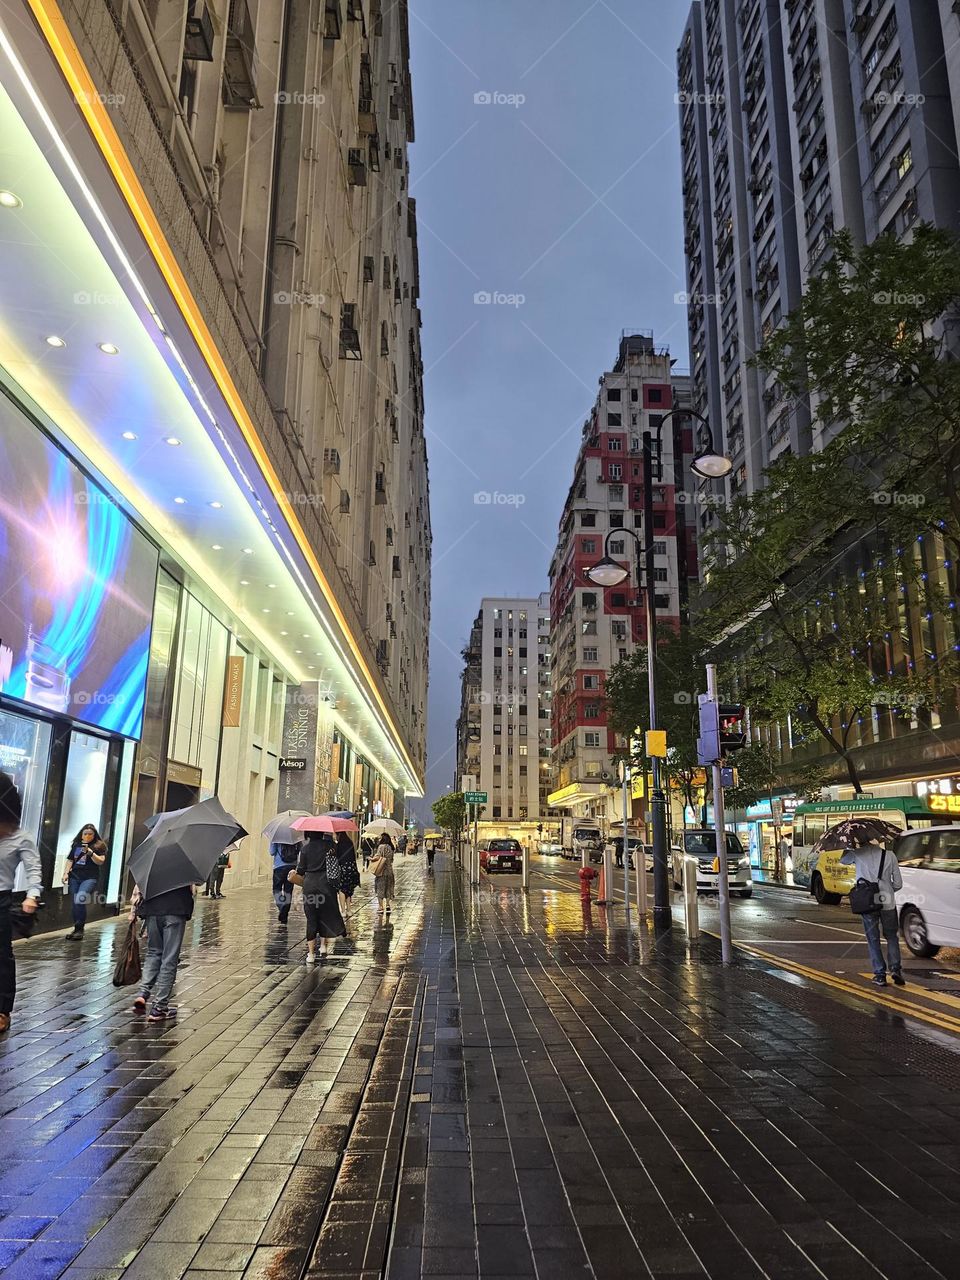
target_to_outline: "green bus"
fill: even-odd
[[[920,797],[911,795],[876,798],[857,796],[850,799],[797,805],[793,817],[792,854],[794,883],[807,888],[820,904],[838,903],[854,884],[854,866],[839,863],[843,850],[813,853],[813,845],[828,829],[849,818],[870,817],[882,819],[903,830],[949,824],[960,820],[960,795],[935,795]]]

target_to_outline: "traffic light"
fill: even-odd
[[[537,825],[538,834],[542,835],[544,827],[542,822],[539,822]]]
[[[718,710],[717,702],[709,694],[700,694],[698,699],[699,705],[699,720],[700,734],[697,742],[698,764],[709,765],[717,761],[721,756]]]
[[[724,755],[729,752],[739,750],[745,747],[747,740],[746,723],[745,718],[747,709],[741,704],[719,704],[717,708],[719,728],[719,737],[720,755]]]

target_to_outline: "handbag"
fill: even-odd
[[[129,923],[123,947],[113,975],[113,985],[119,987],[132,985],[140,981],[142,974],[142,967],[139,943],[137,937],[137,931],[140,925],[140,920],[133,919]]]
[[[388,863],[386,857],[381,856],[371,863],[370,869],[375,878],[381,876],[388,870]]]
[[[332,886],[340,882],[342,874],[342,870],[340,862],[336,854],[331,851],[326,854],[326,861],[325,865],[326,877]]]
[[[877,881],[869,881],[861,877],[856,882],[850,892],[849,896],[850,906],[853,913],[862,915],[867,914],[878,914],[884,909],[880,896],[880,886],[879,881],[882,875],[887,849],[883,849],[879,865]]]

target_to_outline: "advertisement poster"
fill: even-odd
[[[0,502],[0,691],[13,698],[135,739],[141,733],[158,553],[105,492],[99,489],[5,397],[0,396],[0,473],[4,478]]]

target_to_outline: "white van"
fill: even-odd
[[[914,955],[932,958],[941,947],[960,947],[960,826],[952,825],[905,833],[895,841],[894,851],[900,864],[904,887],[896,893],[901,929],[906,946]]]

